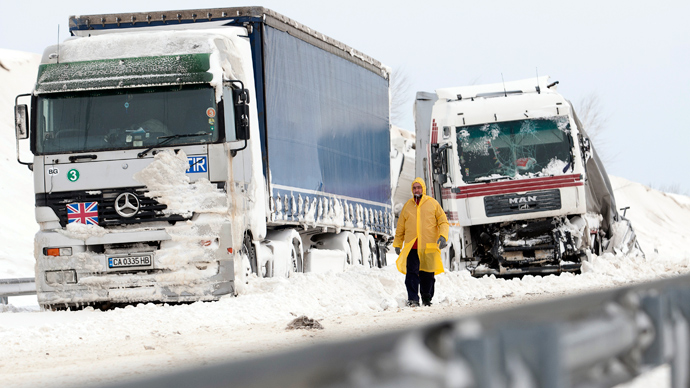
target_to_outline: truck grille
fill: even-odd
[[[560,190],[554,189],[555,190],[537,191],[533,191],[522,194],[515,193],[491,196],[484,197],[484,201],[486,216],[490,217],[517,214],[556,210],[561,209],[561,203]]]
[[[147,191],[144,187],[134,188],[103,189],[96,191],[75,191],[46,193],[36,194],[36,206],[48,206],[56,213],[63,228],[68,224],[66,204],[81,202],[98,202],[98,220],[100,226],[112,226],[159,221],[175,222],[189,219],[179,215],[171,215],[162,213],[167,206],[145,196]],[[115,211],[115,200],[121,193],[130,193],[135,194],[139,202],[139,210],[132,217],[123,217]]]

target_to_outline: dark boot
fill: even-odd
[[[407,302],[407,306],[410,307],[419,307],[419,301],[415,300],[408,300]]]
[[[432,298],[430,294],[422,294],[421,296],[422,300],[422,304],[425,306],[431,306],[431,300]]]

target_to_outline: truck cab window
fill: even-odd
[[[567,117],[553,117],[502,122],[456,128],[459,161],[464,182],[472,182],[480,178],[489,178],[493,176],[512,177],[557,175],[570,160],[570,129]]]
[[[189,85],[183,86],[89,91],[48,94],[39,97],[38,106],[37,134],[35,147],[37,154],[49,154],[139,148],[148,147],[157,143],[160,137],[198,133],[209,133],[205,136],[181,137],[170,141],[168,145],[176,145],[214,142],[220,139],[216,114],[217,109],[213,87],[206,85]]]

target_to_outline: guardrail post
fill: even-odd
[[[676,388],[685,388],[690,387],[690,324],[688,323],[690,319],[690,291],[685,287],[681,289],[677,288],[669,291],[669,295],[673,306],[671,318],[673,334],[673,359],[671,363],[671,387]]]
[[[538,324],[531,327],[513,328],[502,328],[501,333],[501,340],[506,368],[509,382],[509,386],[515,386],[553,388],[565,388],[569,386],[567,374],[563,367],[563,359],[560,329],[554,324]]]
[[[462,328],[465,324],[468,325],[480,324],[477,322],[466,322],[459,325],[459,332],[460,337],[456,339],[455,343],[456,353],[462,356],[471,367],[476,388],[498,388],[507,386],[505,366],[499,350],[500,346],[498,338],[493,335],[481,333],[481,330],[471,330],[477,333],[464,333]]]
[[[668,333],[664,328],[670,324],[670,303],[668,297],[663,294],[656,293],[645,295],[641,301],[641,306],[643,310],[649,317],[653,324],[654,330],[653,339],[649,346],[642,354],[642,363],[649,365],[660,365],[666,362],[669,351],[668,346],[668,336],[672,333]]]

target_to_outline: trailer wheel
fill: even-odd
[[[71,309],[70,307],[64,304],[46,304],[44,305],[40,305],[41,309],[45,311],[70,311]]]
[[[375,251],[377,259],[377,264],[378,268],[382,268],[386,266],[387,266],[386,254],[386,250],[384,246],[376,241],[375,246]]]
[[[346,261],[347,265],[352,265],[354,264],[353,255],[351,248],[348,243],[346,247],[345,246]]]
[[[359,243],[359,247],[361,260],[360,264],[361,264],[367,268],[372,268],[374,264],[373,252],[370,248],[368,249],[364,248],[369,245],[368,240],[364,239],[360,239]]]
[[[303,272],[303,253],[301,247],[301,243],[296,237],[292,241],[291,259],[292,269],[293,272]]]
[[[369,250],[368,258],[367,259],[369,263],[369,268],[373,268],[378,266],[378,264],[377,245],[375,240],[372,236],[368,236]]]
[[[375,242],[374,238],[370,235],[366,235],[360,232],[355,234],[359,240],[359,251],[361,259],[360,262],[365,268],[373,268],[376,264],[376,257],[374,249],[376,248]]]

